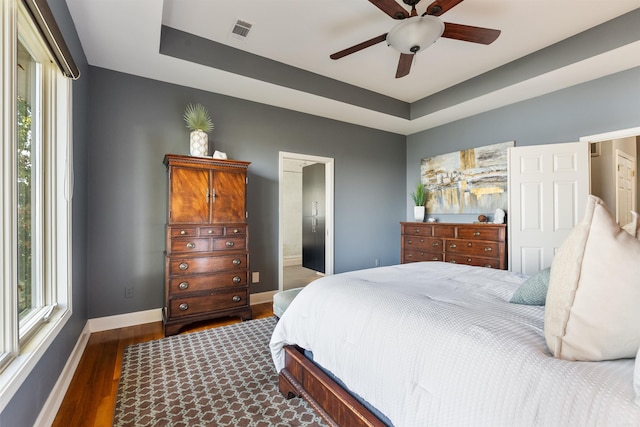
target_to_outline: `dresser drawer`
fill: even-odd
[[[244,250],[246,247],[246,237],[240,237],[236,238],[234,237],[227,238],[223,238],[213,239],[213,251],[236,250]]]
[[[402,225],[402,234],[410,236],[432,236],[432,228],[430,224],[415,222],[417,223],[408,223]]]
[[[172,238],[175,237],[185,237],[190,236],[194,237],[198,236],[198,229],[197,225],[192,227],[171,227],[170,231],[170,235]]]
[[[404,247],[410,249],[419,249],[436,251],[441,252],[443,247],[443,240],[438,238],[429,237],[411,236],[403,236],[404,243]]]
[[[169,289],[170,295],[175,296],[184,295],[197,292],[204,292],[212,290],[232,287],[245,286],[248,284],[248,271],[243,271],[213,274],[193,275],[187,275],[179,277],[174,277],[169,280]]]
[[[207,252],[211,250],[211,239],[207,238],[203,238],[175,237],[170,240],[170,249],[171,253],[182,252]]]
[[[248,305],[248,291],[245,287],[239,289],[222,291],[209,294],[182,298],[174,298],[170,300],[168,305],[170,317],[181,317],[216,311],[231,309]]]
[[[224,227],[220,226],[213,226],[209,227],[199,227],[199,236],[203,237],[208,236],[213,236],[211,237],[219,236],[223,236],[224,234]]]
[[[455,237],[456,235],[456,227],[453,225],[440,225],[438,226],[434,226],[433,232],[433,236],[445,238]]]
[[[455,255],[446,253],[445,256],[445,261],[448,262],[458,264],[466,264],[468,265],[485,267],[500,269],[500,260],[495,258],[485,258],[476,256],[460,255]]]
[[[404,251],[404,262],[411,262],[434,261],[443,261],[443,252],[432,252],[422,251],[415,249],[409,249]]]
[[[238,254],[236,255],[213,256],[203,257],[168,257],[168,268],[170,276],[185,274],[193,274],[210,273],[216,271],[230,271],[235,270],[239,271],[248,268],[247,254]]]
[[[498,228],[487,226],[481,226],[469,227],[459,226],[458,231],[457,237],[463,239],[502,241],[504,240],[503,232],[504,228]]]
[[[487,241],[459,240],[445,240],[445,253],[482,256],[487,257],[498,257],[500,254],[500,243]]]
[[[246,225],[239,225],[237,226],[229,226],[225,227],[225,235],[228,236],[246,236],[247,232],[247,228]]]

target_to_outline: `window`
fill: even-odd
[[[72,184],[70,122],[71,102],[71,82],[62,73],[46,42],[26,6],[20,0],[4,0],[0,10],[2,26],[0,37],[2,48],[0,122],[2,126],[2,145],[0,149],[0,219],[2,237],[0,247],[0,410],[1,412],[70,316],[71,276],[71,196]]]

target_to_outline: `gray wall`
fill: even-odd
[[[403,220],[405,201],[405,137],[247,101],[98,68],[90,67],[90,132],[88,155],[88,316],[92,318],[162,307],[163,302],[166,207],[166,169],[162,162],[165,153],[188,154],[188,132],[182,119],[185,104],[192,102],[202,103],[211,113],[216,128],[210,133],[210,148],[226,152],[230,158],[250,161],[248,194],[251,270],[260,272],[260,284],[250,286],[253,293],[278,289],[278,168],[279,150],[335,158],[335,272],[372,267],[378,257],[383,266],[399,262],[399,221]],[[125,298],[125,286],[134,286],[134,298]]]
[[[411,189],[419,179],[421,159],[427,157],[500,142],[515,141],[516,146],[524,146],[578,141],[580,137],[640,126],[640,67],[574,86],[546,95],[474,116],[432,129],[411,135],[407,139],[407,160],[406,185]],[[476,216],[465,215],[455,216],[434,216],[439,219],[466,222],[472,222]],[[407,201],[406,218],[413,218],[413,206]]]
[[[87,246],[86,233],[87,177],[86,158],[88,90],[88,66],[68,10],[65,0],[49,0],[49,5],[82,74],[81,78],[73,83],[73,145],[75,184],[72,206],[73,226],[72,224],[73,268],[72,272],[73,282],[72,289],[73,315],[63,329],[9,403],[0,414],[0,427],[24,427],[33,425],[61,372],[87,320],[86,287],[86,258]]]

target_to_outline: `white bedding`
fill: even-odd
[[[312,351],[316,362],[333,373],[351,389],[387,416],[397,426],[640,426],[640,406],[636,403],[633,382],[634,358],[603,362],[570,362],[553,358],[546,348],[543,330],[544,307],[517,305],[508,302],[515,290],[525,280],[523,276],[505,271],[436,262],[424,262],[377,268],[327,276],[310,284],[299,293],[277,324],[270,345],[276,369],[280,372],[284,362],[283,345],[294,344]]]

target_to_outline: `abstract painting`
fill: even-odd
[[[492,213],[498,208],[506,211],[508,202],[507,191],[507,149],[515,145],[513,141],[479,147],[422,159],[421,164],[421,181],[428,191],[427,210],[428,214],[459,214]]]

